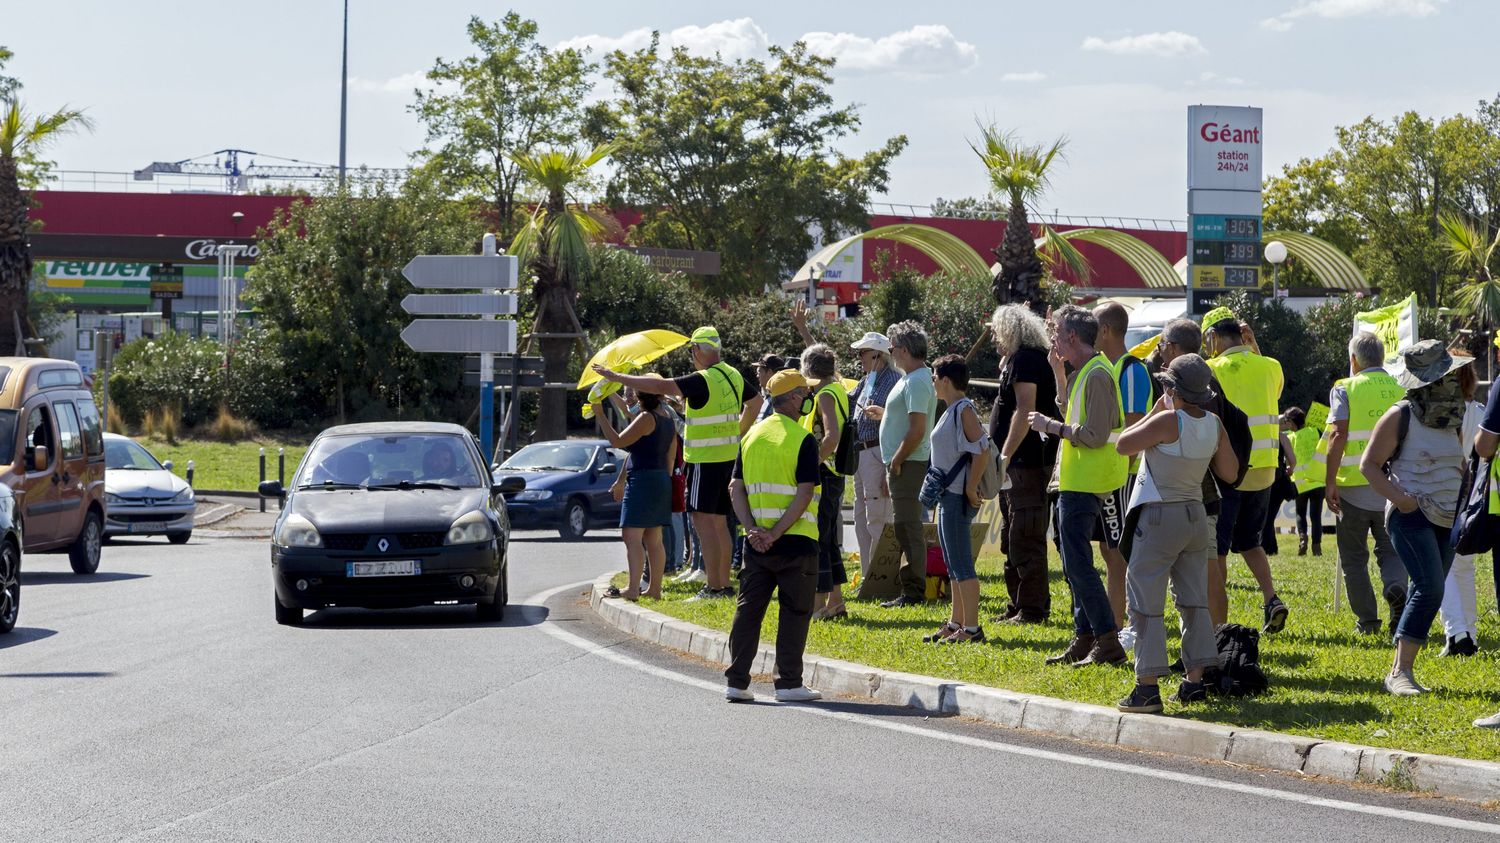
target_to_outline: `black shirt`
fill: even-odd
[[[1058,418],[1055,377],[1048,361],[1046,351],[1023,347],[1014,354],[1002,360],[999,372],[999,390],[990,421],[990,437],[997,447],[1003,446],[1017,407],[1015,383],[1030,383],[1036,386],[1035,409],[1053,418]],[[1057,437],[1049,437],[1044,443],[1039,433],[1029,430],[1009,463],[1014,467],[1050,470],[1055,461],[1058,445]]]
[[[795,484],[810,483],[818,483],[820,479],[819,469],[820,463],[818,446],[814,437],[809,435],[803,437],[798,454],[795,473]],[[786,534],[772,544],[765,555],[784,556],[816,555],[818,551],[818,542],[802,535]],[[744,480],[742,458],[737,458],[733,470],[734,479]],[[808,511],[815,515],[817,503],[809,505]]]
[[[732,389],[734,385],[727,375],[720,371],[710,373],[709,370],[702,370],[673,380],[686,400],[689,407],[693,409],[702,409],[710,398],[710,391],[706,377],[729,379]],[[741,406],[759,394],[758,382],[753,378],[744,378],[742,375],[743,389],[741,396]]]

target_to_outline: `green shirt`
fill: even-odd
[[[892,389],[885,403],[885,411],[880,424],[879,439],[882,461],[887,465],[891,464],[897,451],[909,430],[909,414],[913,412],[926,413],[925,430],[920,442],[908,456],[909,460],[928,461],[930,457],[930,445],[931,433],[936,420],[937,401],[931,369],[924,365],[902,377]]]

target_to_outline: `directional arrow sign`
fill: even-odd
[[[514,354],[516,346],[516,327],[512,320],[422,319],[412,321],[401,333],[402,340],[416,352]]]
[[[494,359],[494,369],[497,375],[507,375],[518,368],[521,373],[540,372],[544,369],[544,360],[540,357],[523,357],[499,356]],[[466,372],[480,372],[481,363],[478,356],[465,357],[464,363]]]
[[[511,255],[424,255],[415,257],[402,269],[403,276],[416,287],[428,289],[515,289],[518,281],[518,257]]]
[[[415,315],[514,315],[517,311],[517,297],[512,294],[469,293],[465,294],[409,294],[401,301],[401,306],[407,313]]]

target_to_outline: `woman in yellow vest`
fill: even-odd
[[[1306,425],[1306,413],[1301,407],[1291,407],[1284,415],[1283,430],[1290,437],[1296,462],[1292,478],[1297,487],[1296,508],[1299,556],[1306,556],[1310,544],[1313,555],[1321,555],[1322,517],[1324,490],[1323,465],[1314,460],[1320,432]]]

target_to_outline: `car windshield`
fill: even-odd
[[[501,469],[516,470],[543,470],[554,469],[577,471],[582,471],[588,467],[593,457],[595,445],[558,442],[531,444],[515,454],[502,465]]]
[[[471,455],[460,437],[449,434],[404,434],[342,435],[319,438],[305,459],[303,471],[298,480],[298,487],[392,487],[432,485],[473,488],[485,485]]]
[[[133,441],[109,439],[105,443],[106,469],[111,470],[160,470],[164,467],[148,452],[141,446]]]
[[[10,465],[14,458],[14,449],[16,442],[16,432],[18,412],[14,410],[0,410],[0,465]]]

